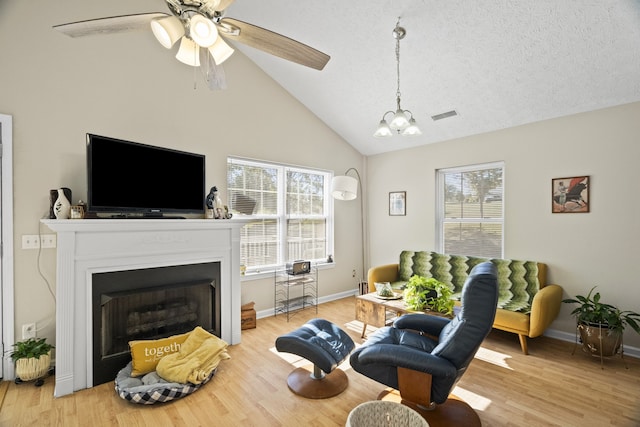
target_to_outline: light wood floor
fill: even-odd
[[[316,315],[312,308],[294,315],[289,322],[282,316],[258,320],[256,329],[243,331],[241,344],[229,347],[232,359],[222,361],[214,379],[191,396],[170,403],[146,406],[129,403],[117,397],[112,382],[59,398],[53,398],[53,377],[47,378],[45,385],[37,389],[32,383],[16,384],[4,381],[0,386],[0,426],[7,426],[260,426],[343,426],[351,409],[363,402],[373,400],[385,387],[349,369],[348,362],[341,366],[347,373],[350,382],[347,390],[337,397],[323,400],[310,400],[293,395],[286,386],[287,375],[294,369],[295,356],[277,353],[274,348],[274,338],[295,328]],[[606,360],[602,370],[599,361],[577,350],[572,356],[573,344],[542,337],[529,341],[530,356],[522,356],[517,336],[494,330],[485,342],[456,388],[455,394],[467,401],[478,413],[484,426],[640,426],[640,359],[625,357],[628,370],[620,358]],[[355,299],[351,297],[319,306],[317,316],[333,321],[347,331],[358,345],[360,340],[361,325],[354,321]]]

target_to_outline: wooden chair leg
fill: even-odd
[[[398,384],[400,394],[403,400],[407,400],[425,408],[432,408],[432,404],[430,395],[431,389],[432,376],[430,374],[409,369],[400,367],[397,368],[398,376]]]
[[[405,405],[419,413],[428,423],[429,427],[449,427],[453,426],[476,427],[481,427],[482,424],[479,416],[472,407],[455,395],[451,394],[445,403],[440,405],[436,405],[433,410],[425,410],[414,403],[400,398],[398,390],[386,389],[378,397],[379,400],[391,401]]]
[[[432,404],[430,395],[431,389],[432,375],[404,368],[398,367],[398,384],[399,390],[388,388],[378,395],[378,400],[392,401],[403,404],[418,412],[428,423],[430,427],[448,427],[452,426],[481,427],[481,421],[478,415],[471,406],[451,393],[446,402],[440,405]]]
[[[527,336],[522,334],[519,334],[519,338],[521,347],[523,352],[523,354],[528,355],[527,338]]]

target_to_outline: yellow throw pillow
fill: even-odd
[[[132,369],[131,376],[134,377],[146,374],[155,370],[157,364],[161,358],[168,354],[174,353],[179,351],[182,344],[192,332],[182,334],[171,336],[166,338],[155,340],[142,340],[130,341],[129,345],[132,358]]]

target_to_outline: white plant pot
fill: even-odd
[[[16,374],[18,378],[23,381],[28,381],[40,378],[46,375],[50,368],[50,351],[47,355],[42,355],[38,358],[24,358],[16,360]]]

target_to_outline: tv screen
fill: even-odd
[[[92,213],[117,213],[123,215],[136,214],[132,216],[161,217],[166,213],[183,214],[203,214],[205,195],[205,156],[196,154],[91,134],[87,134],[87,141],[88,211]]]

